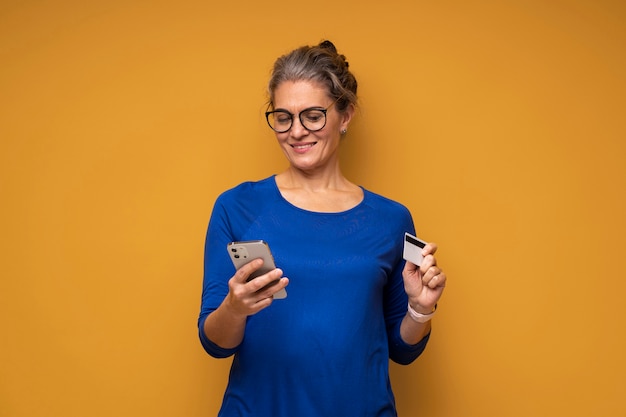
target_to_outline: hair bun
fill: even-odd
[[[335,45],[330,41],[328,40],[323,40],[319,45],[320,48],[327,49],[336,54],[337,52]]]
[[[344,63],[346,68],[348,68],[349,64],[344,55],[338,53],[336,48],[334,44],[330,41],[328,40],[323,40],[318,46],[319,48],[324,49],[329,51],[333,54],[339,57],[342,62]]]

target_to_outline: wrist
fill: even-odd
[[[437,307],[435,304],[435,306],[431,308],[422,306],[418,303],[412,303],[409,299],[409,307],[415,312],[425,315],[433,313],[436,309]]]
[[[434,315],[437,308],[436,303],[432,310],[425,312],[423,308],[417,310],[412,307],[409,302],[407,307],[408,313],[412,320],[419,323],[425,323],[432,319]]]
[[[237,307],[236,303],[235,303],[227,296],[222,303],[218,309],[222,310],[223,314],[224,314],[232,320],[247,320],[248,314]]]

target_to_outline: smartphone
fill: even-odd
[[[242,241],[230,242],[227,246],[228,253],[234,265],[237,270],[254,259],[261,258],[264,262],[261,268],[252,273],[248,279],[249,281],[262,275],[276,268],[275,263],[268,244],[262,240],[254,240],[252,241]],[[273,295],[273,299],[282,299],[287,297],[287,293],[284,288]],[[273,285],[279,281],[276,281],[268,285]]]

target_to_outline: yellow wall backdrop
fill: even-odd
[[[263,118],[266,80],[275,57],[296,47],[329,38],[345,53],[360,83],[361,107],[342,149],[345,172],[354,182],[404,203],[413,213],[420,237],[440,243],[439,259],[451,279],[435,320],[432,341],[424,355],[410,367],[391,366],[401,417],[626,416],[625,265],[626,115],[626,2],[604,0],[492,0],[296,2],[121,1],[3,0],[0,4],[0,381],[0,416],[190,417],[215,415],[226,383],[229,361],[207,357],[197,339],[196,321],[200,298],[204,234],[215,197],[243,180],[259,179],[281,171],[286,165]]]

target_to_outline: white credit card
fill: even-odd
[[[404,259],[420,267],[423,259],[422,250],[426,246],[426,242],[423,241],[414,236],[409,233],[405,233],[403,256]]]

